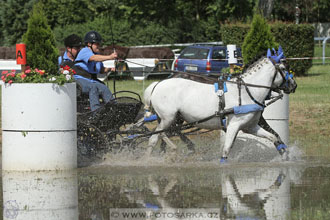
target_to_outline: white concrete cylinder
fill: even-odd
[[[264,109],[263,116],[267,122],[280,136],[283,142],[288,145],[289,143],[289,96],[288,94],[284,94],[283,99],[279,100]]]
[[[237,52],[236,45],[227,45],[227,52],[228,64],[236,64],[238,63],[237,58]]]
[[[14,171],[7,172],[3,172],[2,182],[3,190],[3,219],[5,220],[9,219],[24,220],[28,219],[41,220],[47,219],[50,220],[64,220],[62,219],[74,220],[78,220],[78,194],[77,173],[72,170],[70,171],[58,171],[36,172],[18,172]]]
[[[15,84],[2,86],[2,129],[3,133],[2,142],[2,168],[5,170],[18,170],[22,171],[27,170],[52,170],[71,169],[77,167],[77,140],[76,133],[77,129],[76,112],[76,83],[69,83],[62,86],[50,83],[26,84]]]

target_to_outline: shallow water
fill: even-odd
[[[170,166],[166,167],[152,166],[98,166],[63,172],[3,172],[2,179],[3,196],[2,201],[4,205],[3,214],[3,219],[87,219],[99,220],[104,219],[147,219],[135,216],[130,218],[120,218],[120,216],[148,211],[149,219],[176,219],[180,217],[184,219],[329,219],[330,215],[330,166],[325,164],[316,164],[312,165],[304,162],[289,162],[280,164],[281,163],[245,163],[222,166],[202,163],[186,166]]]
[[[116,154],[109,154],[87,167],[69,171],[37,172],[2,172],[2,188],[3,194],[0,198],[3,205],[0,215],[5,219],[35,220],[44,219],[64,220],[69,219],[78,220],[165,219],[300,219],[330,219],[330,164],[305,160],[297,146],[289,146],[289,155],[284,160],[277,152],[274,146],[263,140],[251,141],[250,136],[239,135],[229,156],[228,164],[219,164],[219,157],[221,150],[218,143],[220,135],[208,134],[195,139],[197,144],[195,154],[187,156],[187,148],[181,146],[176,150],[175,157],[165,157],[172,154],[169,150],[165,155],[159,154],[159,148],[154,151],[150,157],[146,158],[140,157],[143,150],[130,151],[124,150]]]

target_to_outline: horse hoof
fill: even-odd
[[[286,175],[280,174],[277,178],[275,182],[276,187],[277,186],[280,186],[284,180],[285,176]]]
[[[227,162],[227,157],[221,157],[220,162],[220,164],[226,164]]]
[[[190,156],[195,154],[195,149],[189,149],[187,152],[187,156]]]
[[[286,152],[286,150],[288,147],[284,144],[279,144],[276,148],[281,156],[282,155]]]
[[[282,160],[285,161],[290,161],[290,158],[289,151],[286,150],[286,151],[281,154]]]

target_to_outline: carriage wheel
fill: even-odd
[[[132,152],[133,154],[135,150],[143,147],[143,144],[147,145],[146,144],[149,137],[145,137],[137,138],[136,136],[150,132],[148,128],[146,126],[142,125],[138,127],[130,126],[126,127],[124,126],[120,129],[112,132],[113,135],[110,136],[112,151],[114,153],[119,153],[125,151]]]
[[[79,121],[77,127],[78,131],[77,132],[77,139],[78,163],[85,165],[87,165],[96,161],[98,161],[102,159],[104,154],[108,152],[110,148],[109,142],[105,134],[98,129],[98,128],[93,125],[85,123]]]

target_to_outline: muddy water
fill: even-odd
[[[205,219],[330,219],[330,166],[323,164],[311,164],[303,162],[274,163],[245,163],[222,166],[202,163],[177,166],[97,166],[64,172],[28,172],[24,173],[2,172],[2,187],[3,219],[56,219],[60,220],[69,219],[91,219],[95,220],[108,219],[143,219],[131,214],[138,212],[148,213],[151,219]],[[124,214],[126,218],[121,218]],[[127,218],[130,214],[132,218]]]
[[[124,149],[116,154],[106,154],[102,160],[94,161],[87,167],[69,171],[41,172],[2,172],[2,194],[0,198],[3,205],[0,215],[4,219],[36,220],[43,219],[65,220],[69,219],[78,220],[89,220],[154,219],[158,220],[167,219],[297,219],[330,219],[330,163],[311,162],[304,159],[298,147],[290,146],[289,155],[284,159],[277,152],[273,145],[260,141],[251,141],[249,136],[239,135],[229,156],[229,163],[220,166],[219,159],[220,152],[218,135],[197,139],[196,154],[188,155],[186,147],[179,147],[174,154],[170,150],[164,155],[159,153],[159,145],[149,158],[142,158],[143,150],[128,151]],[[165,155],[175,155],[169,158]]]

